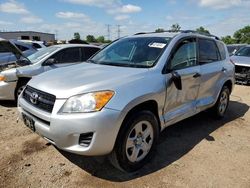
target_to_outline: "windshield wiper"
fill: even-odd
[[[107,65],[116,66],[123,67],[127,67],[142,68],[147,68],[149,67],[145,65],[133,64],[126,64],[120,63],[106,62],[101,62],[98,64]]]

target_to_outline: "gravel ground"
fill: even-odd
[[[161,134],[155,158],[141,170],[135,173],[126,174],[117,170],[110,165],[106,157],[86,157],[75,155],[60,151],[24,126],[22,122],[17,123],[17,111],[14,102],[4,101],[0,102],[0,187],[172,187],[241,187],[250,188],[250,182],[250,87],[244,86],[236,86],[232,94],[229,108],[225,118],[221,120],[214,120],[205,112],[169,127]]]

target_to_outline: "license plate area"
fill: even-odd
[[[35,121],[30,117],[24,114],[22,114],[23,120],[25,125],[29,128],[34,132],[36,131],[35,126]]]

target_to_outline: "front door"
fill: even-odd
[[[168,63],[168,68],[169,72],[166,76],[166,86],[167,84],[166,91],[167,89],[166,100],[164,110],[164,118],[167,125],[179,121],[196,113],[196,100],[198,95],[200,84],[200,67],[197,60],[197,42],[196,38],[187,38],[179,42],[175,48]],[[178,90],[171,78],[173,72],[177,73],[180,77],[182,85],[182,89]]]

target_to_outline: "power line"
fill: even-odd
[[[106,24],[107,28],[107,37],[109,41],[110,39],[110,27],[111,25],[110,24]]]
[[[120,38],[121,28],[120,30],[121,25],[117,25],[117,36],[118,40]]]

